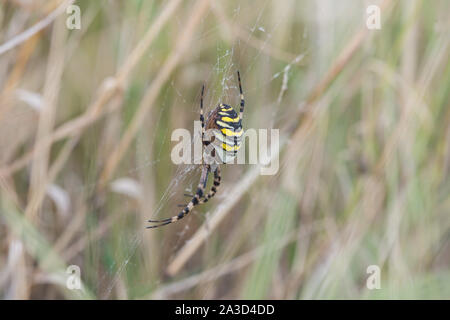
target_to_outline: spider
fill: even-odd
[[[245,102],[244,99],[239,70],[237,73],[240,95],[240,110],[239,117],[231,106],[221,103],[213,110],[209,112],[205,122],[203,112],[203,100],[205,85],[202,86],[200,105],[200,118],[202,129],[202,143],[205,147],[203,153],[202,170],[199,183],[195,194],[190,201],[179,214],[167,219],[157,220],[147,220],[151,223],[156,223],[156,225],[147,226],[147,228],[156,228],[176,222],[185,217],[197,205],[208,202],[216,193],[221,181],[220,164],[224,164],[232,162],[241,145],[243,132],[242,123]],[[213,184],[209,192],[205,195],[205,190],[209,173],[214,173],[214,179]],[[208,141],[205,140],[205,134],[211,134],[211,139]]]

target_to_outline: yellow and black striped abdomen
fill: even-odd
[[[213,145],[222,163],[229,163],[234,159],[241,145],[243,130],[241,120],[236,112],[231,106],[224,104],[220,104],[214,112],[214,121],[216,130],[214,132],[215,138],[213,142]]]

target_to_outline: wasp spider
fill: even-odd
[[[242,89],[240,75],[238,70],[237,74],[240,93],[240,112],[239,117],[231,106],[220,103],[214,110],[210,111],[205,121],[203,113],[203,107],[204,85],[202,87],[200,106],[200,119],[202,127],[202,142],[204,147],[203,156],[202,172],[196,193],[193,195],[191,200],[178,215],[162,220],[148,220],[149,223],[157,223],[146,228],[155,228],[175,222],[186,216],[196,205],[204,203],[213,197],[216,193],[221,181],[220,166],[218,165],[232,162],[241,145],[243,131],[242,122],[245,101]],[[209,173],[214,173],[214,179],[213,184],[209,192],[205,195],[205,190]],[[210,139],[205,142],[205,135],[212,132]]]

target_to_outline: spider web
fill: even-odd
[[[256,83],[246,82],[246,75],[255,68],[256,63],[263,58],[271,65],[273,58],[266,55],[263,51],[266,45],[282,21],[278,21],[273,25],[268,25],[261,22],[263,15],[267,13],[269,0],[258,4],[256,19],[248,23],[239,3],[231,10],[227,10],[228,18],[231,23],[239,25],[248,33],[248,38],[243,37],[239,38],[231,45],[224,43],[219,24],[207,30],[204,27],[205,22],[201,22],[197,28],[198,36],[193,39],[191,47],[201,47],[204,42],[215,43],[216,59],[214,64],[208,66],[207,76],[204,80],[205,85],[204,110],[205,116],[213,108],[221,102],[235,106],[239,105],[239,93],[236,72],[240,70],[246,102],[246,112],[257,107],[250,104],[252,96],[276,86],[280,92],[277,101],[269,102],[279,106],[283,97],[283,92],[287,89],[290,67],[304,57],[300,53],[291,63],[282,63],[276,72],[269,79],[262,79]],[[164,219],[177,214],[181,209],[176,206],[177,203],[186,205],[191,198],[185,198],[180,202],[180,191],[189,194],[195,193],[200,173],[199,165],[178,165],[169,182],[165,187],[162,195],[149,210],[148,219]],[[169,85],[163,96],[163,102],[158,107],[156,118],[160,118],[164,116],[170,103],[178,108],[188,110],[194,114],[195,121],[199,119],[200,103],[200,86],[194,101],[183,93],[184,89],[178,87],[176,81],[173,77],[168,81]],[[109,298],[121,275],[127,268],[134,266],[129,263],[142,245],[144,232],[150,232],[143,228],[126,239],[128,254],[119,264],[111,266],[112,279],[107,285],[105,298]],[[158,166],[170,160],[170,154],[163,154],[163,147],[173,146],[170,138],[171,132],[166,128],[162,144],[152,157],[145,156],[148,151],[149,145],[137,145],[139,154],[144,155],[144,164],[128,169],[128,174],[136,174],[153,166],[158,171]],[[164,240],[159,244],[162,248],[161,252],[169,252],[172,257],[187,240],[186,234],[189,230],[192,219],[207,219],[208,214],[203,207],[197,207],[181,221],[183,226],[177,234],[177,240],[175,245]],[[249,44],[251,36],[257,38],[264,43],[259,49]],[[241,57],[248,57],[253,50],[257,52],[251,59],[248,65],[240,65]],[[182,29],[183,17],[176,13],[176,20]],[[273,126],[277,118],[276,107],[269,127]],[[154,133],[160,129],[160,121],[155,121]],[[218,201],[224,197],[219,191],[213,200]],[[201,132],[194,132],[193,140],[199,136]],[[174,102],[169,102],[169,96],[175,98]],[[154,287],[159,283],[149,283],[148,285]],[[187,128],[192,134],[193,126]],[[157,139],[155,134],[152,139]],[[214,14],[210,12],[208,16]],[[157,269],[152,272],[157,273]],[[276,84],[272,83],[277,80]]]

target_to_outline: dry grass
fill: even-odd
[[[368,30],[365,25],[367,3],[347,1],[262,1],[256,6],[248,1],[172,0],[161,2],[137,1],[77,1],[82,13],[82,30],[67,30],[63,8],[72,1],[1,2],[0,7],[0,240],[0,295],[6,299],[92,298],[96,299],[239,298],[312,299],[446,298],[450,296],[449,196],[450,150],[450,67],[448,63],[450,45],[447,1],[379,1],[382,13],[382,30]],[[201,83],[207,84],[207,110],[220,101],[237,105],[236,71],[241,71],[246,99],[245,128],[280,128],[280,170],[275,176],[260,176],[259,166],[231,165],[223,169],[223,183],[217,196],[181,222],[159,230],[145,230],[145,219],[170,217],[178,211],[176,204],[187,201],[181,195],[196,186],[199,173],[194,166],[176,166],[170,161],[172,129],[191,128],[198,117]],[[65,285],[67,265],[79,265],[84,291],[68,290]],[[381,267],[381,290],[366,289],[367,266],[375,264]]]

